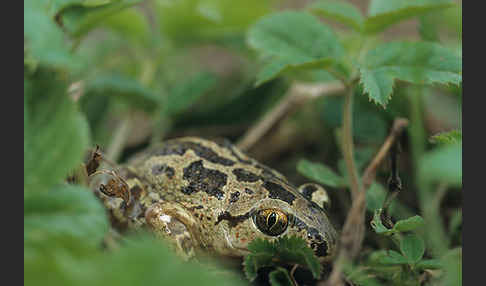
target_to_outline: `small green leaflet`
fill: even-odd
[[[383,210],[381,209],[376,209],[374,215],[372,222],[371,220],[371,225],[375,232],[379,234],[390,235],[394,233],[402,232],[411,231],[424,225],[424,221],[421,217],[417,215],[403,220],[399,220],[399,221],[395,223],[394,227],[390,229],[384,226],[381,220],[381,214]]]
[[[299,173],[306,177],[310,179],[318,182],[324,185],[335,187],[341,187],[346,186],[346,181],[342,177],[337,174],[331,169],[325,165],[320,163],[314,163],[305,159],[301,159],[297,165],[297,169]]]
[[[400,249],[403,255],[408,259],[408,264],[412,264],[416,263],[421,260],[425,251],[425,245],[423,239],[418,236],[414,234],[410,234],[410,235],[405,236],[401,239],[400,244]]]
[[[458,143],[463,140],[462,139],[462,131],[458,130],[453,130],[446,132],[442,132],[434,135],[430,138],[430,142],[436,144],[442,145],[446,145]]]
[[[425,14],[429,12],[436,11],[452,7],[457,4],[450,0],[371,0],[369,7],[368,16],[364,23],[363,29],[365,33],[371,34],[380,32],[392,25],[401,21]]]
[[[462,80],[462,58],[455,53],[435,43],[421,42],[392,42],[383,44],[368,52],[366,56],[363,64],[359,67],[361,75],[360,83],[363,85],[364,91],[372,101],[385,107],[390,99],[393,91],[393,85],[396,79],[410,82],[416,84],[452,84],[459,85]]]
[[[308,7],[314,13],[323,15],[325,17],[340,22],[349,26],[353,28],[357,31],[361,31],[363,25],[364,19],[362,14],[354,5],[344,2],[333,1],[327,0],[322,1],[317,1]]]

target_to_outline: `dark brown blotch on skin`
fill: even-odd
[[[230,203],[234,203],[238,201],[240,194],[240,193],[241,192],[237,191],[233,193],[232,192],[229,200]]]
[[[268,190],[269,194],[269,197],[273,199],[278,199],[286,202],[290,204],[292,204],[296,197],[296,196],[286,189],[280,185],[276,183],[268,181],[265,181],[263,185],[264,188]]]
[[[300,190],[303,196],[309,200],[311,200],[312,196],[312,195],[316,190],[317,192],[317,187],[313,185],[306,185]]]
[[[160,148],[157,149],[152,152],[152,155],[159,156],[174,155],[183,155],[188,150],[193,150],[196,155],[210,162],[226,166],[232,166],[236,163],[234,161],[224,157],[220,156],[215,152],[209,148],[197,143],[193,142],[175,141],[171,142],[169,141],[164,145]]]
[[[208,195],[216,197],[219,200],[223,199],[225,193],[220,189],[227,184],[227,175],[217,170],[209,169],[203,167],[203,161],[199,160],[190,164],[189,166],[183,169],[183,179],[189,181],[189,186],[181,188],[181,190],[185,195],[190,195],[196,192],[202,191],[207,193]]]
[[[248,188],[245,188],[244,192],[245,190],[245,193],[252,195],[250,194],[254,194],[254,191]]]
[[[171,179],[174,176],[175,172],[173,168],[165,164],[159,164],[152,167],[152,174],[156,176],[165,173],[167,177]]]
[[[224,212],[218,215],[217,222],[216,220],[215,225],[219,224],[222,220],[227,220],[228,222],[229,227],[232,228],[239,224],[240,223],[246,220],[250,217],[250,212],[244,213],[246,214],[235,216],[233,216],[227,211]]]
[[[238,181],[243,182],[254,182],[258,181],[261,177],[247,170],[241,168],[237,168],[232,171]]]
[[[221,139],[223,140],[219,140],[215,141],[217,145],[229,151],[239,162],[244,164],[251,165],[252,163],[252,161],[243,159],[234,151],[234,147],[229,140],[225,139]]]

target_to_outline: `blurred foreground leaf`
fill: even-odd
[[[96,198],[90,190],[81,187],[68,185],[61,185],[44,193],[35,193],[24,200],[24,247],[31,246],[39,246],[43,248],[52,247],[56,248],[67,247],[72,247],[77,248],[76,244],[85,248],[96,249],[100,247],[102,240],[108,229],[109,225],[106,214],[101,202]]]
[[[54,185],[63,181],[69,172],[80,164],[84,153],[88,148],[90,133],[86,119],[80,113],[77,106],[67,94],[67,86],[65,82],[59,79],[60,73],[39,71],[30,79],[24,79],[24,103],[27,122],[24,122],[24,194],[47,191]]]

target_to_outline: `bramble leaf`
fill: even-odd
[[[372,0],[369,7],[368,16],[364,23],[364,32],[370,34],[379,32],[398,22],[430,12],[452,7],[456,4],[449,0]]]
[[[335,187],[341,187],[346,185],[345,179],[337,174],[331,169],[325,165],[320,163],[316,163],[309,161],[305,159],[301,159],[297,165],[297,169],[299,173],[306,177],[310,179],[318,182],[324,185]]]
[[[398,79],[416,84],[453,84],[458,85],[462,80],[462,59],[453,52],[435,43],[419,42],[392,42],[383,44],[368,52],[364,62],[360,67],[361,78],[360,82],[371,100],[385,107],[390,99],[392,94],[394,81]]]
[[[361,31],[364,22],[364,18],[361,12],[354,5],[344,2],[340,2],[332,0],[322,0],[313,3],[309,8],[314,13],[322,15],[327,18],[340,22],[349,26],[353,28],[357,31]]]
[[[320,277],[322,270],[322,266],[312,251],[303,239],[296,237],[281,237],[276,240],[271,241],[260,239],[254,239],[248,246],[248,250],[251,252],[245,257],[244,266],[245,274],[250,281],[253,281],[257,276],[258,268],[271,266],[276,267],[284,263],[298,264],[309,268],[316,279]]]
[[[315,17],[307,13],[301,12],[283,12],[272,14],[264,17],[259,21],[249,30],[247,40],[250,46],[262,54],[262,56],[270,60],[269,65],[257,76],[257,85],[261,84],[273,78],[288,70],[300,68],[308,69],[317,67],[324,68],[339,60],[343,54],[343,48],[330,28],[321,22]]]

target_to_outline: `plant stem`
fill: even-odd
[[[118,125],[115,130],[113,138],[107,150],[106,156],[109,161],[115,162],[118,160],[124,147],[131,128],[131,118],[128,114],[128,116],[124,117],[122,121]]]
[[[352,129],[352,125],[353,95],[353,91],[352,87],[348,87],[344,98],[343,117],[342,150],[348,174],[349,174],[350,182],[351,193],[353,201],[355,200],[358,194],[362,189],[354,158],[354,149]]]

